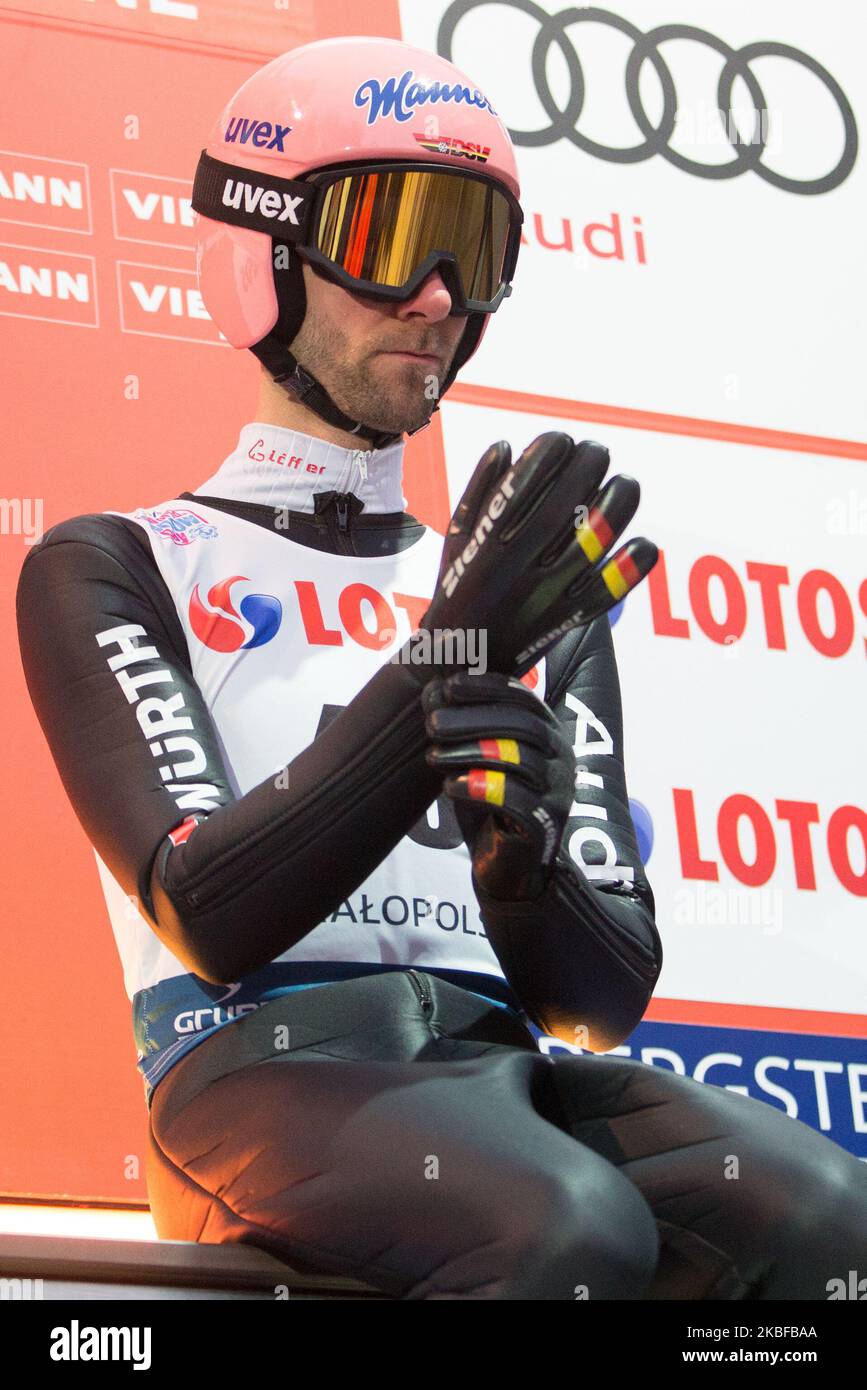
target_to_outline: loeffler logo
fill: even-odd
[[[273,449],[266,455],[264,448],[264,440],[258,439],[247,452],[248,459],[257,463],[269,462],[295,470],[300,470],[305,461],[304,456],[291,455],[285,452],[278,453]],[[320,474],[325,471],[325,465],[317,465],[309,462],[304,470],[308,473]]]
[[[261,216],[281,222],[289,221],[294,225],[299,226],[297,211],[304,201],[303,195],[293,196],[286,192],[282,193],[229,178],[225,183],[222,195],[222,205],[240,210],[242,205],[245,211],[250,214],[257,213]]]

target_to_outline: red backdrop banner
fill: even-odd
[[[0,1014],[0,1110],[4,1118],[0,1192],[139,1202],[146,1198],[143,1162],[146,1112],[123,983],[92,851],[72,813],[30,704],[17,655],[13,596],[21,564],[38,531],[83,511],[127,510],[199,485],[234,447],[240,425],[254,413],[259,372],[255,359],[221,342],[197,295],[189,200],[195,163],[212,122],[231,93],[266,59],[301,43],[340,33],[400,34],[397,0],[369,0],[361,9],[338,0],[273,5],[212,0],[205,6],[159,0],[33,0],[25,6],[0,2],[0,332],[3,338],[4,453],[0,577],[7,676],[0,687],[2,741],[2,930],[4,1006]],[[410,444],[405,489],[411,510],[441,530],[449,517],[440,425],[438,418]]]

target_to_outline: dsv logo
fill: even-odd
[[[721,38],[688,24],[663,24],[644,34],[627,19],[596,7],[568,8],[553,16],[532,0],[500,0],[539,23],[539,30],[532,48],[531,67],[536,93],[550,123],[540,130],[509,130],[517,146],[540,147],[565,138],[589,155],[612,163],[636,163],[660,154],[678,169],[702,178],[727,179],[750,170],[775,187],[803,195],[824,193],[840,185],[851,172],[858,149],[857,127],[851,105],[836,79],[814,58],[789,45],[771,41],[752,42],[736,50]],[[843,124],[843,148],[835,165],[820,177],[797,179],[767,167],[762,161],[768,141],[768,108],[763,91],[750,65],[754,59],[773,57],[797,64],[815,76],[833,98]],[[581,61],[567,28],[588,22],[610,27],[627,36],[633,44],[625,69],[625,90],[630,112],[644,139],[640,143],[625,147],[603,145],[577,130],[585,101],[586,83]],[[672,148],[670,143],[678,118],[678,102],[672,75],[659,47],[671,40],[688,40],[709,47],[724,59],[717,85],[717,109],[725,135],[734,152],[734,158],[724,163],[703,163]],[[455,31],[463,17],[491,0],[455,0],[443,15],[437,37],[437,52],[452,62]],[[756,115],[753,131],[744,136],[737,127],[731,105],[732,90],[737,77],[745,84]],[[568,70],[569,94],[562,108],[556,101],[547,78],[549,51],[556,43]],[[662,92],[662,112],[655,123],[644,109],[639,82],[643,66],[650,61]]]

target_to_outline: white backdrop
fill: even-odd
[[[517,149],[527,230],[513,295],[472,363],[471,380],[529,391],[821,435],[864,439],[865,411],[863,334],[865,326],[864,211],[867,206],[867,167],[862,157],[842,183],[826,194],[791,193],[773,186],[752,170],[724,180],[683,172],[659,155],[624,165],[594,157],[552,133],[549,144]],[[688,23],[736,48],[764,38],[786,44],[821,64],[840,86],[861,130],[864,98],[863,55],[867,41],[867,12],[846,0],[831,0],[818,7],[801,0],[706,0],[699,6],[678,0],[627,0],[605,14],[628,18],[643,34],[662,24]],[[768,147],[760,164],[794,179],[813,180],[834,170],[844,150],[844,128],[838,107],[820,79],[793,59],[767,55],[749,63],[768,102]],[[473,77],[511,131],[550,127],[534,87],[531,53],[540,25],[511,0],[481,0],[456,24],[452,59]],[[628,147],[643,141],[628,106],[624,71],[634,42],[608,24],[567,24],[565,43],[579,55],[587,96],[576,129],[601,145]],[[675,38],[658,49],[672,76],[679,111],[671,148],[705,165],[719,165],[733,158],[716,112],[717,84],[724,60],[707,43]],[[406,39],[435,50],[441,18],[455,7],[440,0],[403,0],[402,19]],[[616,211],[623,231],[623,260],[591,254],[582,239],[587,224],[609,224]],[[549,49],[547,69],[552,94],[562,109],[570,97],[566,63],[556,43]],[[659,122],[661,86],[648,60],[638,78],[650,123]],[[733,86],[734,116],[745,136],[753,131],[754,112],[742,80]],[[564,217],[570,223],[575,251],[544,249],[534,228],[537,214],[547,241],[562,242]],[[638,262],[633,231],[637,216],[644,234],[645,264]],[[596,250],[612,250],[613,236],[591,235]],[[556,0],[546,0],[538,9],[557,14]]]
[[[625,147],[643,141],[627,99],[627,62],[639,39],[613,26],[624,19],[643,34],[661,24],[698,25],[711,39],[676,37],[659,42],[678,107],[670,149],[708,167],[733,159],[717,114],[717,84],[725,62],[716,39],[736,50],[760,40],[788,47],[748,62],[767,103],[761,166],[798,185],[784,188],[750,168],[731,178],[713,178],[675,166],[657,152],[639,162],[614,162],[573,143],[567,115],[540,145],[517,149],[527,227],[514,289],[442,410],[451,499],[456,500],[478,456],[494,438],[507,437],[516,453],[543,429],[604,441],[618,470],[641,480],[643,500],[632,532],[653,538],[665,560],[625,605],[613,628],[624,701],[626,768],[666,952],[652,1011],[621,1052],[760,1094],[867,1157],[867,857],[865,671],[867,656],[867,527],[865,365],[864,158],[856,154],[866,104],[860,59],[867,46],[867,14],[847,4],[624,2],[590,22],[567,23],[547,53],[546,80],[561,111],[571,96],[566,49],[583,72],[586,100],[573,128],[601,145]],[[551,127],[537,93],[532,48],[553,2],[407,3],[401,14],[406,39],[449,56],[474,79],[512,131]],[[647,59],[637,76],[637,90],[652,127],[663,113],[661,80]],[[737,127],[751,132],[755,114],[742,75],[731,88]],[[525,394],[559,398],[556,413],[544,414]],[[673,417],[638,429],[633,411]],[[593,254],[617,248],[614,213],[619,215],[623,257]],[[484,388],[470,405],[465,383]],[[450,49],[441,36],[456,15]],[[613,407],[603,425],[597,406]]]

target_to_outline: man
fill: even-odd
[[[68,793],[96,853],[126,976],[150,1115],[149,1196],[162,1237],[257,1243],[299,1266],[353,1274],[400,1298],[825,1298],[827,1280],[867,1259],[867,1176],[852,1155],[765,1104],[614,1057],[543,1055],[527,1023],[598,1053],[619,1045],[640,1020],[661,969],[661,947],[626,796],[618,683],[607,611],[653,567],[655,547],[641,539],[610,552],[638,506],[637,484],[607,474],[607,451],[555,433],[540,436],[515,463],[503,441],[483,455],[443,540],[402,510],[402,436],[423,426],[511,287],[520,236],[517,171],[506,129],[473,83],[439,58],[389,40],[336,39],[293,50],[254,75],[228,104],[201,159],[194,189],[200,283],[208,310],[232,345],[254,350],[264,367],[256,419],[242,428],[237,448],[205,483],[148,509],[75,518],[51,529],[24,564],[18,592],[19,634],[30,692]]]

